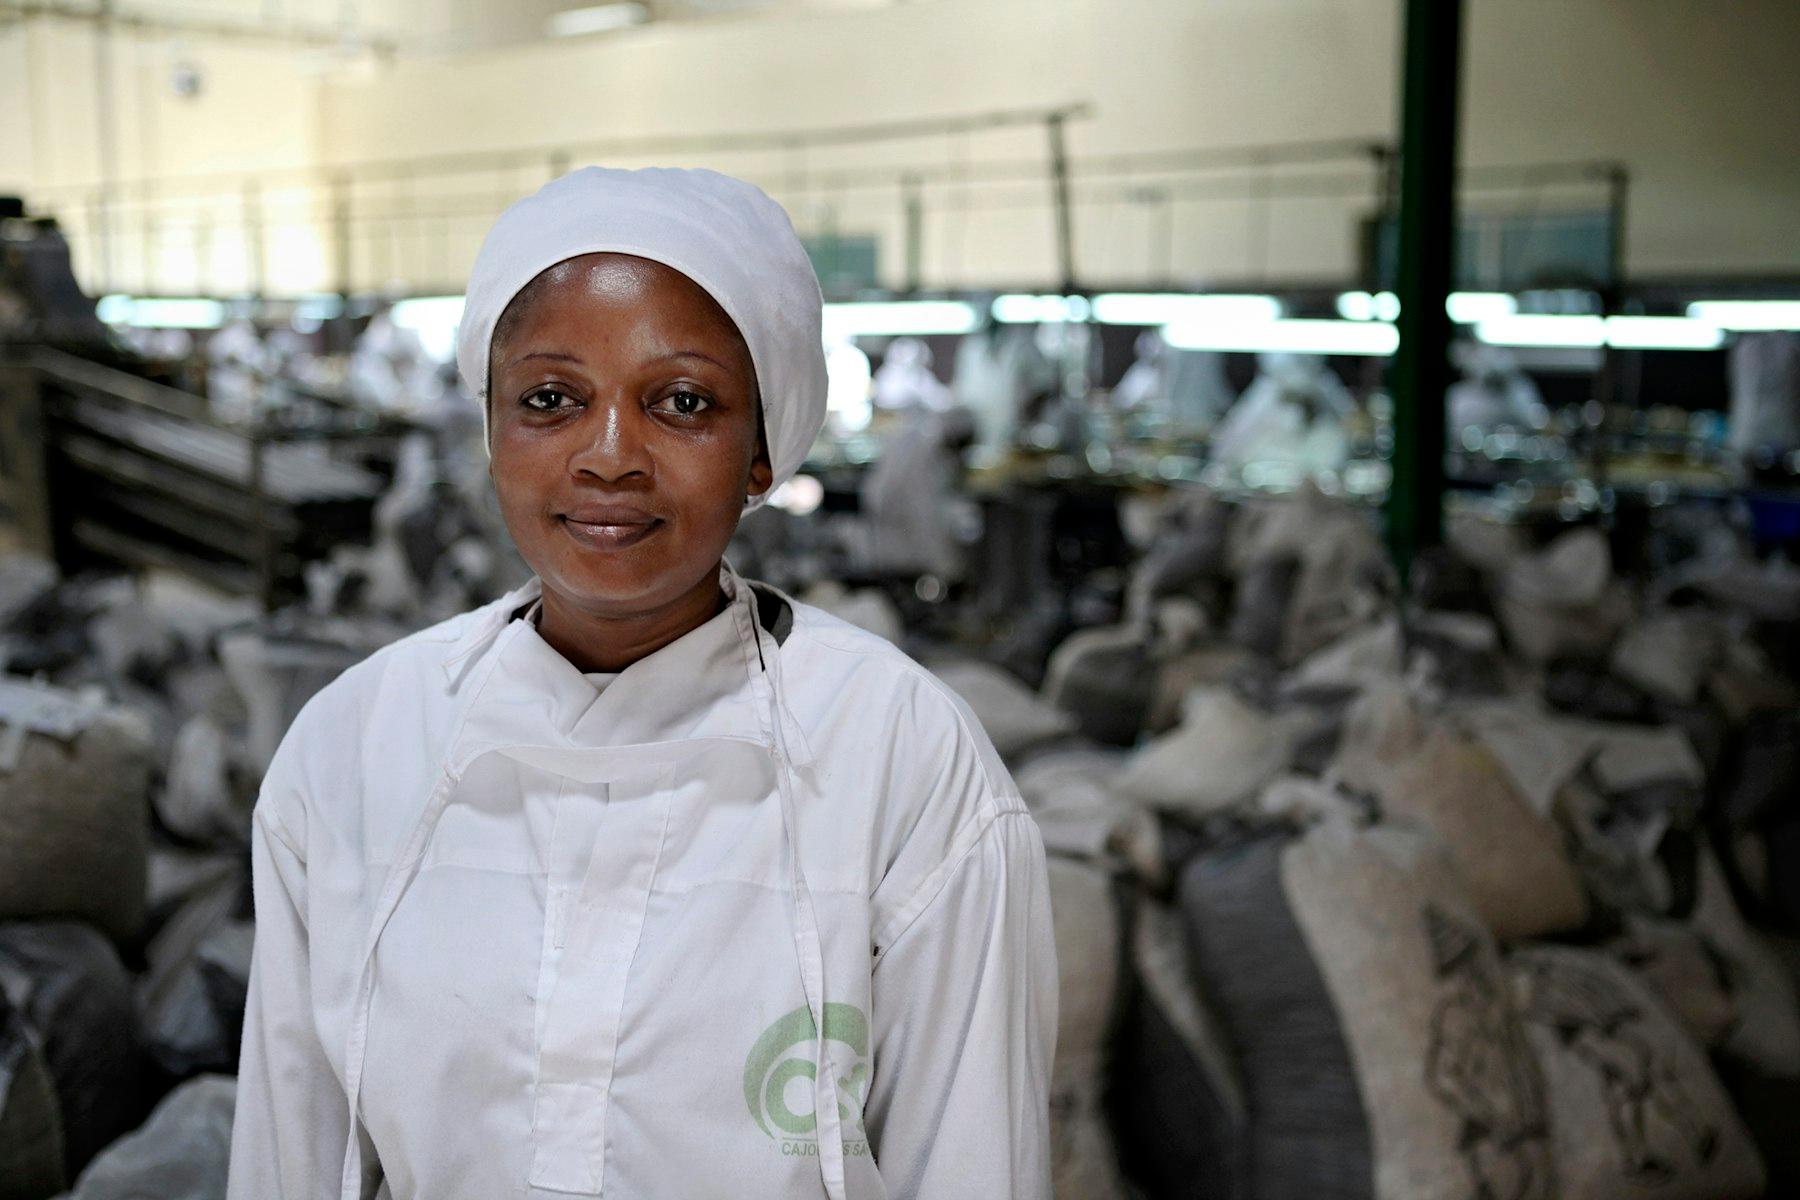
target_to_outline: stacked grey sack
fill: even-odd
[[[109,940],[89,925],[67,922],[0,923],[0,994],[26,1024],[41,1053],[55,1092],[63,1167],[67,1178],[74,1178],[101,1149],[139,1123],[148,1101],[148,1064],[140,1044],[131,978]]]
[[[236,1079],[227,1076],[203,1075],[187,1081],[163,1100],[142,1127],[114,1144],[87,1168],[64,1200],[224,1200],[236,1093]]]
[[[0,992],[0,1200],[41,1200],[58,1192],[66,1182],[62,1130],[55,1087],[35,1034],[4,994]]]
[[[1227,1171],[1212,1194],[1249,1197],[1410,1198],[1486,1195],[1549,1199],[1557,1194],[1541,1084],[1509,997],[1498,951],[1448,857],[1426,833],[1395,826],[1363,827],[1335,813],[1299,834],[1265,833],[1202,851],[1182,871],[1178,896],[1191,962],[1233,1052],[1243,1099]],[[1228,1099],[1219,1098],[1213,1108],[1230,1112]]]

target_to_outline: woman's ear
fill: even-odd
[[[773,470],[769,454],[762,408],[759,397],[757,407],[757,440],[755,454],[751,463],[747,486],[747,493],[752,496],[759,496],[766,492],[772,484]]]
[[[765,441],[759,437],[756,453],[750,468],[747,491],[749,495],[761,495],[768,490],[772,483],[773,471]]]

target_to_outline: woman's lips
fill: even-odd
[[[639,515],[628,517],[607,514],[603,519],[579,520],[572,516],[564,515],[560,519],[564,529],[580,544],[591,549],[603,551],[617,551],[638,544],[658,531],[663,525],[662,519]]]

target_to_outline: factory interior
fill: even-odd
[[[500,597],[529,576],[496,506],[479,404],[459,381],[453,348],[481,238],[506,206],[578,166],[703,166],[754,182],[787,209],[821,283],[829,415],[801,471],[740,524],[727,557],[741,573],[896,644],[965,701],[1008,768],[1046,848],[1060,992],[1048,1102],[1055,1200],[1745,1200],[1800,1195],[1800,23],[1790,0],[435,0],[0,0],[0,1200],[223,1200],[253,942],[251,822],[264,772],[300,707],[342,672],[394,640]]]

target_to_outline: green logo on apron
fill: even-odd
[[[817,1068],[814,1057],[816,1028],[808,1008],[801,1006],[772,1023],[755,1042],[744,1066],[744,1093],[747,1107],[760,1128],[771,1138],[813,1140],[816,1136],[816,1115],[813,1111],[797,1112],[787,1103],[787,1086],[797,1078],[806,1081],[806,1095],[812,1095]],[[867,1019],[859,1008],[844,1003],[827,1003],[824,1010],[826,1039],[850,1050],[848,1075],[838,1078],[839,1116],[846,1129],[862,1130],[861,1112],[869,1081],[869,1040]],[[846,1141],[846,1153],[866,1153],[866,1142],[855,1146]],[[843,1066],[846,1055],[833,1056]]]

